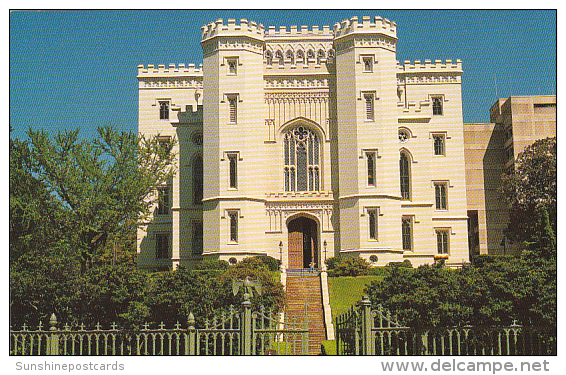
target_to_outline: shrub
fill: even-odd
[[[243,259],[241,263],[251,266],[253,268],[264,267],[271,271],[278,271],[280,266],[280,262],[279,260],[269,256],[261,255],[263,256],[256,256],[250,257]]]
[[[347,276],[354,276],[367,275],[369,268],[369,263],[365,260],[361,258],[357,257],[333,257],[327,260],[328,269],[328,273],[330,277]]]
[[[413,268],[412,264],[411,264],[410,260],[406,259],[402,262],[392,262],[388,263],[387,267],[396,267],[409,268]]]

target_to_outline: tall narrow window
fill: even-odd
[[[238,211],[231,211],[227,214],[229,215],[230,225],[230,241],[233,242],[237,242],[238,240]]]
[[[237,123],[237,96],[235,95],[231,95],[233,96],[228,96],[229,108],[229,119],[231,123]]]
[[[166,187],[159,187],[158,190],[158,215],[167,215],[169,214],[170,206],[170,190],[169,186],[164,186]]]
[[[165,101],[160,101],[162,102],[159,102],[160,109],[159,112],[160,119],[169,119],[169,102]]]
[[[192,253],[196,255],[201,255],[203,252],[203,222],[199,221],[200,222],[194,222],[193,225],[193,234]]]
[[[156,237],[156,258],[159,259],[164,259],[169,258],[171,257],[170,252],[170,250],[169,235],[165,233],[157,233],[155,239]]]
[[[237,187],[237,159],[238,155],[236,154],[228,154],[229,164],[229,180],[230,188],[236,189]]]
[[[434,97],[432,98],[433,104],[433,115],[442,115],[443,113],[443,105],[442,98],[440,97]]]
[[[367,163],[367,171],[368,185],[371,186],[375,186],[376,184],[376,176],[375,178],[376,170],[376,153],[374,152],[368,152],[366,153]]]
[[[196,206],[202,204],[203,194],[203,161],[201,156],[197,156],[194,160],[193,173],[193,202]]]
[[[437,246],[438,254],[448,254],[449,252],[449,236],[448,238],[449,231],[445,229],[441,229],[443,230],[436,230],[437,240]]]
[[[436,209],[439,210],[447,210],[447,184],[445,183],[436,183],[434,184],[435,188],[435,193]]]
[[[400,156],[400,182],[401,194],[402,198],[407,200],[411,199],[410,184],[410,169],[409,158],[406,153],[402,152]]]
[[[366,120],[371,121],[375,120],[374,119],[374,94],[372,93],[368,93],[364,94],[364,95],[366,114]]]
[[[443,134],[435,134],[434,136],[433,134],[434,146],[434,155],[440,156],[445,155],[445,135]]]
[[[412,251],[412,241],[413,243],[412,234],[412,217],[403,217],[402,220],[402,238],[403,250],[410,251]]]
[[[372,240],[378,240],[378,213],[377,209],[370,209],[368,210],[369,232],[369,238]]]
[[[284,169],[285,191],[320,191],[319,139],[315,133],[307,128],[300,126],[287,131],[284,135]]]

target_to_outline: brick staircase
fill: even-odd
[[[304,322],[305,314],[308,320],[309,340],[309,354],[314,355],[321,353],[321,342],[326,339],[326,334],[323,317],[322,296],[320,278],[317,272],[308,272],[308,270],[288,270],[286,282],[286,292],[287,298],[286,317],[297,318],[297,321]]]

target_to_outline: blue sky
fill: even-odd
[[[137,127],[137,64],[201,63],[200,27],[219,18],[245,18],[267,25],[330,25],[352,16],[378,15],[396,22],[398,31],[397,58],[400,62],[407,60],[462,59],[464,68],[463,89],[464,122],[489,122],[489,107],[496,101],[495,76],[498,96],[556,94],[556,11],[481,11],[335,10],[327,11],[275,10],[198,11],[82,11],[10,12],[10,124],[15,129],[14,136],[23,137],[28,127],[45,128],[52,132],[66,128],[80,128],[85,137],[93,133],[98,125],[114,125],[119,128],[136,131]]]

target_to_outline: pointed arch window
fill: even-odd
[[[324,51],[323,50],[319,50],[317,54],[317,64],[321,64],[325,58],[326,56]]]
[[[265,57],[267,65],[271,66],[272,64],[273,59],[273,55],[271,51],[270,52],[269,50],[265,52]]]
[[[320,191],[320,149],[319,140],[316,134],[306,127],[300,126],[289,130],[284,135],[284,169],[285,191]]]
[[[286,59],[291,63],[289,64],[294,65],[295,63],[294,59],[294,55],[292,51],[290,50],[289,49],[286,53]]]
[[[284,59],[282,51],[278,50],[275,55],[275,59],[277,60],[279,65],[284,65]]]
[[[410,169],[409,156],[405,152],[401,152],[400,157],[400,181],[401,195],[403,199],[411,200],[411,176]]]

